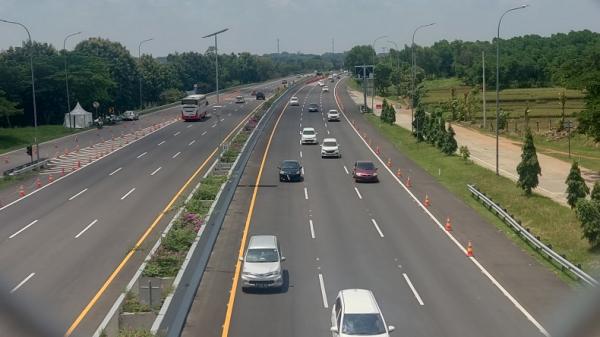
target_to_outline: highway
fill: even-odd
[[[87,336],[91,335],[146,254],[147,247],[153,244],[172,214],[166,207],[173,205],[173,197],[183,190],[190,177],[204,172],[214,160],[219,145],[223,139],[232,135],[234,131],[261,102],[250,96],[250,90],[260,88],[270,97],[280,80],[240,90],[247,97],[246,104],[236,104],[228,99],[221,109],[219,122],[213,114],[202,122],[188,123],[179,121],[161,129],[64,178],[0,210],[0,264],[2,285],[11,290],[12,298],[35,301],[37,307],[51,317],[63,331],[74,331],[73,335]],[[125,260],[131,250],[142,242],[140,253],[131,255],[129,261]],[[173,109],[169,109],[165,114],[173,114]]]
[[[266,153],[255,153],[248,170],[258,175],[244,178],[244,186],[254,186],[253,193],[243,190],[237,202],[244,202],[245,212],[240,216],[242,207],[235,201],[223,231],[228,238],[219,238],[207,278],[201,286],[182,336],[216,335],[217,331],[224,336],[329,336],[331,307],[339,290],[347,288],[367,288],[374,292],[388,324],[396,326],[394,336],[540,336],[549,335],[543,325],[476,258],[467,257],[464,250],[453,237],[444,232],[433,219],[381,164],[345,118],[340,122],[326,122],[324,115],[328,109],[339,109],[338,102],[347,107],[353,106],[346,95],[339,94],[342,99],[336,102],[333,90],[323,94],[319,87],[314,84],[303,87],[297,94],[301,107],[286,106],[274,126],[272,140],[265,134]],[[239,285],[239,261],[234,270],[230,264],[238,257],[238,247],[232,247],[233,242],[245,246],[247,238],[241,231],[247,231],[248,235],[273,234],[278,236],[283,254],[287,259],[284,263],[285,286],[281,291],[260,291],[244,293]],[[321,159],[319,146],[301,145],[299,132],[304,127],[315,127],[319,140],[332,136],[339,141],[342,159]],[[380,183],[355,183],[350,174],[355,160],[373,160],[379,167]],[[277,166],[285,159],[301,160],[304,170],[305,181],[296,183],[279,183]],[[310,102],[321,105],[321,112],[307,112],[306,107]],[[215,322],[219,313],[223,319]],[[524,263],[532,260],[523,257]],[[539,273],[533,267],[531,273]],[[223,274],[215,276],[215,270]]]

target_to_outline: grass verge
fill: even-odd
[[[0,128],[0,154],[24,147],[33,143],[34,133],[34,127],[22,127],[20,128]],[[38,142],[41,143],[54,139],[86,130],[87,129],[78,129],[74,131],[70,129],[66,128],[61,125],[43,125],[38,127]]]
[[[522,240],[506,225],[471,196],[467,189],[466,184],[475,184],[481,190],[498,202],[518,219],[536,235],[540,236],[545,243],[550,243],[558,253],[565,254],[570,261],[581,264],[588,272],[597,273],[600,269],[600,251],[590,249],[589,243],[581,238],[581,230],[575,213],[568,208],[560,205],[548,198],[535,194],[530,197],[526,197],[513,181],[503,177],[497,177],[494,173],[471,162],[463,160],[456,156],[445,156],[437,149],[425,143],[416,143],[410,132],[398,126],[382,124],[377,116],[365,115],[366,119],[372,124],[400,151],[424,169],[435,179],[477,211],[486,219],[545,265],[551,264],[538,254]],[[557,272],[564,280],[568,279],[565,274]],[[442,174],[438,175],[440,169]]]

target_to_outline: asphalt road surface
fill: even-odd
[[[201,173],[211,165],[220,142],[231,133],[260,102],[251,97],[249,88],[240,92],[248,98],[245,104],[236,104],[230,99],[221,107],[220,120],[214,115],[202,121],[188,123],[179,121],[149,135],[33,194],[28,195],[12,205],[0,210],[0,285],[9,290],[11,298],[17,301],[34,301],[37,308],[52,318],[63,331],[75,327],[73,336],[90,336],[141,262],[147,251],[170,218],[170,211],[163,215],[163,210],[194,172]],[[119,264],[146,232],[151,232],[140,251],[121,268]],[[279,82],[272,82],[254,87],[263,90],[267,96],[271,95]],[[115,270],[120,271],[105,291],[98,292]],[[90,310],[79,322],[75,320],[89,303],[94,303]],[[98,293],[103,294],[96,301],[91,299]]]
[[[211,262],[207,279],[203,281],[182,336],[221,334],[221,320],[212,325],[207,317],[214,321],[226,310],[227,291],[219,291],[234,278],[233,287],[229,303],[231,310],[225,315],[222,336],[329,336],[331,307],[339,290],[347,288],[365,288],[373,291],[388,323],[397,327],[395,336],[542,336],[547,333],[541,323],[476,259],[467,258],[463,248],[440,228],[403,187],[384,169],[345,118],[340,122],[327,122],[324,115],[328,109],[338,108],[333,91],[324,94],[314,83],[303,88],[297,93],[302,106],[285,108],[267,148],[268,152],[264,166],[259,165],[263,154],[255,155],[247,170],[262,173],[258,192],[249,214],[248,235],[273,234],[278,236],[283,254],[287,259],[284,263],[286,283],[281,291],[262,291],[243,293],[237,281],[238,273],[231,266],[231,258]],[[237,228],[230,228],[227,223],[218,242],[214,254],[237,258],[238,248],[230,237],[239,237],[247,214],[234,200],[235,214],[229,214],[228,218],[238,221]],[[315,127],[319,140],[328,137],[336,138],[341,145],[342,159],[321,159],[319,146],[300,144],[299,131],[304,127]],[[373,160],[379,167],[380,183],[355,183],[350,174],[355,160]],[[285,159],[300,159],[304,169],[305,181],[297,183],[279,183],[277,166]],[[321,106],[321,112],[308,112],[306,108],[312,102]],[[246,188],[240,195],[252,198]],[[250,178],[244,184],[255,184]],[[216,270],[223,276],[212,276]]]

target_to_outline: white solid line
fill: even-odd
[[[193,145],[194,144],[196,140],[192,140],[188,145],[189,146]]]
[[[306,187],[304,187],[304,191],[305,199],[308,200],[308,192]]]
[[[302,158],[303,154],[302,156],[302,151],[300,151],[299,154],[300,154],[300,158]]]
[[[420,296],[413,285],[406,273],[403,273],[403,275],[407,283],[411,289],[414,295],[421,306],[425,305],[424,304]]]
[[[122,167],[119,168],[109,174],[109,176],[111,176],[115,174],[121,170],[122,170]]]
[[[206,135],[207,131],[204,131],[201,135],[201,136]]]
[[[357,187],[354,187],[355,190],[357,195],[358,195],[359,199],[362,199],[362,196]]]
[[[158,167],[157,169],[153,171],[150,175],[152,176],[156,174],[156,173],[162,169],[162,167]]]
[[[337,96],[335,96],[336,103],[340,111],[350,126],[367,148],[382,165],[382,166],[413,199],[418,205],[450,239],[458,248],[461,251],[466,255],[466,250],[456,238],[450,232],[445,230],[444,226],[399,179],[390,168],[388,168],[384,162],[373,150],[368,144],[366,140],[362,137],[358,131],[352,124],[350,120],[343,111],[337,99]],[[514,298],[479,262],[475,257],[470,257],[470,259],[480,270],[502,293],[543,335],[549,337],[550,335],[540,323]],[[337,83],[334,89],[334,94],[337,89]]]
[[[74,237],[77,238],[79,237],[84,233],[92,226],[98,222],[98,219],[93,220],[90,224],[89,224],[79,233]]]
[[[84,189],[76,194],[70,197],[68,200],[71,201],[77,197],[84,193],[89,189],[87,188]]]
[[[311,235],[312,238],[315,239],[315,233],[314,229],[313,222],[312,220],[309,220],[309,223]]]
[[[138,159],[146,155],[148,153],[146,152],[143,153],[137,156],[137,160]]]
[[[173,159],[180,155],[181,153],[182,152],[177,152],[176,154],[172,156]]]
[[[31,226],[38,222],[38,220],[36,219],[18,231],[13,234],[8,238],[12,239],[13,238]]]
[[[179,131],[175,133],[174,136],[178,136],[181,132]]]
[[[323,304],[324,308],[328,308],[328,305],[327,298],[325,290],[324,281],[323,277],[321,273],[319,273],[319,280],[322,297]]]
[[[16,286],[10,291],[11,294],[15,292],[27,282],[36,274],[34,273],[32,273],[28,276]]]
[[[121,197],[121,200],[123,200],[129,196],[133,191],[135,191],[136,188],[132,188],[131,190]]]
[[[162,140],[164,141],[161,141],[159,144],[158,142],[158,146],[160,146],[166,142],[167,141]]]
[[[380,228],[377,223],[374,219],[371,219],[371,221],[378,232],[380,236],[381,237],[383,238],[384,236]]]
[[[349,174],[349,172],[346,166],[344,164],[344,169],[346,174]]]

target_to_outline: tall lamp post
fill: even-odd
[[[398,46],[394,41],[388,40],[387,42],[395,46],[396,49],[398,53],[397,58],[397,62],[398,80],[398,89],[400,86],[400,61],[399,54],[400,50]],[[389,51],[391,57],[391,50],[390,52]],[[393,60],[392,61],[393,63]]]
[[[27,32],[30,51],[30,68],[31,72],[32,92],[33,107],[34,119],[34,141],[35,147],[36,157],[39,161],[39,150],[37,124],[37,111],[35,89],[34,73],[33,60],[33,46],[30,32],[26,26],[18,22],[11,21],[2,19],[0,19],[0,22],[2,22],[21,26]]]
[[[414,107],[415,84],[416,72],[416,57],[414,51],[415,46],[415,42],[414,42],[417,31],[423,28],[435,25],[435,23],[432,23],[424,25],[418,26],[414,31],[412,36],[411,51],[412,65],[411,88],[411,100],[410,104],[411,108],[411,133],[413,133]]]
[[[139,79],[139,93],[140,105],[139,109],[142,110],[143,106],[142,86],[142,81],[141,62],[141,45],[145,43],[154,40],[154,38],[151,38],[140,41],[138,47],[138,60],[140,68]]]
[[[373,87],[371,107],[373,114],[375,110],[374,107],[375,85],[375,61],[377,54],[376,50],[376,46],[375,46],[378,40],[385,38],[389,38],[388,37],[386,34],[375,39],[372,45],[373,51],[374,49],[373,62]]]
[[[73,128],[73,122],[71,114],[70,103],[69,83],[68,78],[68,56],[66,48],[66,43],[69,38],[78,35],[82,33],[81,31],[75,33],[69,34],[64,38],[63,45],[64,58],[65,74],[66,93],[67,101],[67,111],[69,118],[69,128]]]
[[[214,36],[215,44],[215,60],[216,80],[216,92],[217,104],[221,103],[220,102],[219,95],[219,82],[218,61],[218,40],[217,38],[218,34],[224,33],[225,32],[229,30],[229,28],[226,28],[221,30],[205,36],[202,38],[206,38]]]
[[[497,49],[496,58],[496,120],[495,124],[496,146],[496,175],[499,175],[499,132],[498,128],[499,124],[499,82],[499,56],[500,48],[499,44],[500,40],[500,29],[502,21],[504,16],[510,12],[518,10],[523,9],[530,5],[521,5],[521,6],[509,9],[504,12],[501,16],[498,23],[496,45]]]

